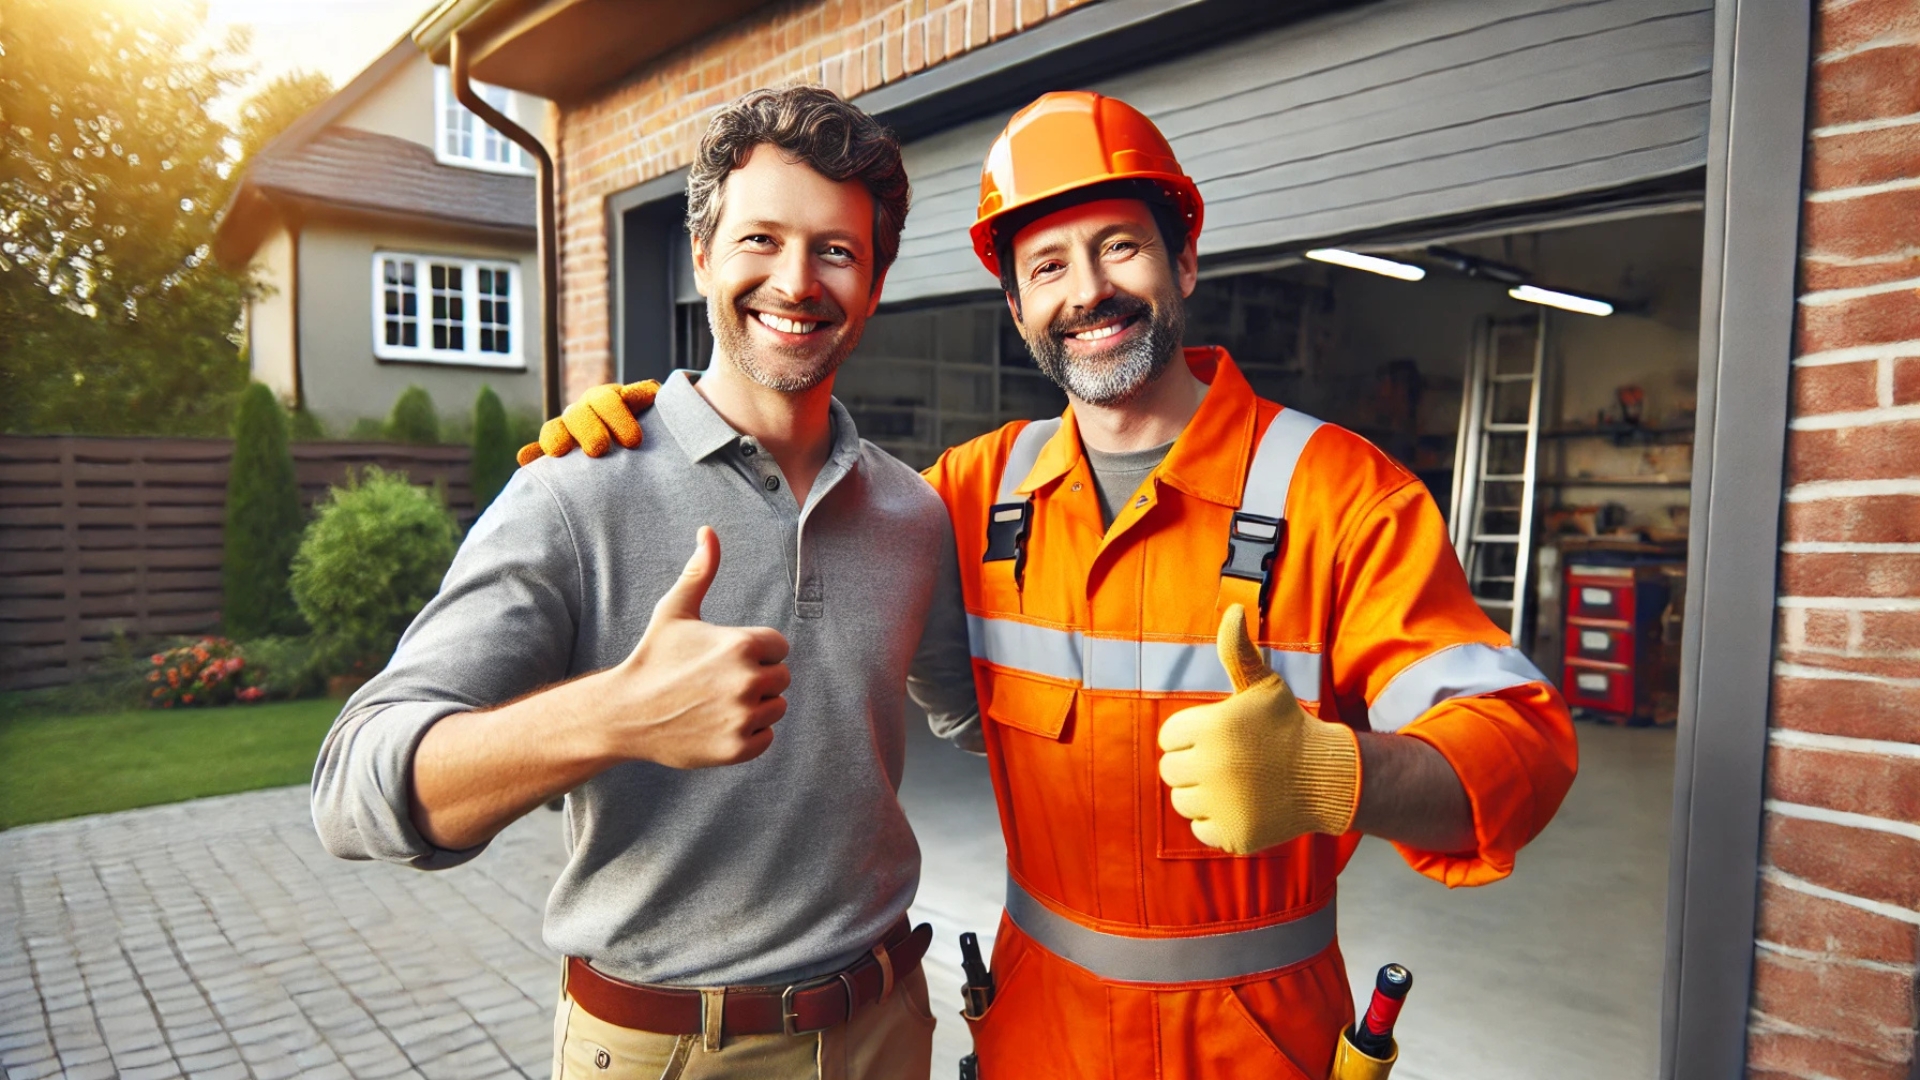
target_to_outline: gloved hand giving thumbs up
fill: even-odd
[[[772,628],[715,626],[701,621],[701,603],[721,564],[719,542],[712,528],[702,527],[696,537],[696,550],[681,575],[656,604],[651,621],[636,648],[622,663],[603,673],[601,691],[608,696],[606,714],[617,719],[607,732],[607,756],[629,760],[647,760],[677,768],[696,768],[739,763],[759,756],[773,740],[772,725],[784,715],[790,674],[784,661],[790,648],[784,636]]]
[[[1222,618],[1217,637],[1218,652],[1236,692],[1226,700],[1178,711],[1163,724],[1159,734],[1161,779],[1170,786],[1173,808],[1191,821],[1195,837],[1205,844],[1238,855],[1249,855],[1310,832],[1338,835],[1349,829],[1359,800],[1360,762],[1356,734],[1344,725],[1319,720],[1306,713],[1251,640],[1244,608],[1233,604]]]

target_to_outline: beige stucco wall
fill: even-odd
[[[294,298],[292,264],[293,242],[285,226],[277,226],[256,252],[254,262],[255,279],[262,284],[261,294],[249,302],[247,310],[247,339],[252,378],[268,386],[284,401],[291,404],[295,394],[293,333],[294,327]]]
[[[424,239],[421,234],[340,222],[310,222],[301,236],[300,258],[303,317],[300,328],[302,374],[307,407],[336,434],[346,434],[358,419],[386,417],[399,393],[417,383],[429,392],[443,420],[468,416],[482,384],[492,385],[510,413],[537,413],[540,405],[538,267],[534,251],[444,238]],[[380,251],[502,259],[518,263],[522,321],[514,336],[522,368],[516,370],[418,361],[377,360],[372,349],[375,320],[372,279],[374,253]]]
[[[336,124],[405,139],[430,147],[434,146],[437,127],[436,69],[424,54],[416,54],[403,66],[341,116]],[[511,117],[552,146],[547,104],[541,99],[513,91]]]

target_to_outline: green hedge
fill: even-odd
[[[233,422],[234,449],[227,490],[223,566],[223,626],[228,637],[242,638],[300,631],[300,617],[289,590],[289,566],[299,543],[303,523],[296,475],[290,450],[287,416],[269,388],[256,381],[242,393]]]

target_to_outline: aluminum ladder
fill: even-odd
[[[1505,626],[1516,645],[1526,648],[1526,615],[1533,556],[1542,381],[1549,331],[1548,313],[1543,309],[1537,317],[1521,319],[1482,318],[1476,326],[1465,378],[1449,519],[1452,543],[1466,573],[1473,597],[1496,625]]]

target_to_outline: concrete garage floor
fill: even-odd
[[[1627,729],[1584,723],[1577,725],[1582,757],[1580,776],[1552,825],[1520,855],[1515,876],[1492,886],[1451,891],[1411,871],[1387,843],[1368,839],[1341,879],[1341,941],[1357,995],[1369,987],[1380,964],[1398,960],[1415,971],[1415,988],[1400,1022],[1401,1055],[1394,1080],[1625,1080],[1656,1075],[1674,738],[1671,729]],[[910,721],[909,766],[901,795],[921,842],[925,870],[914,918],[933,923],[937,935],[926,967],[937,1017],[933,1078],[955,1077],[957,1060],[971,1045],[959,1007],[958,932],[973,929],[989,948],[1003,889],[1004,854],[984,761],[937,742],[916,718]]]

